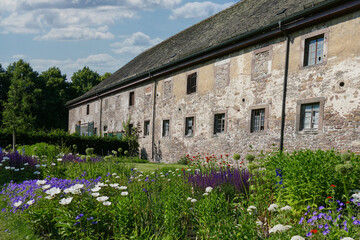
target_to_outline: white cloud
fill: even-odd
[[[114,37],[113,33],[108,32],[108,28],[106,25],[105,27],[95,28],[90,28],[86,27],[86,28],[77,27],[59,28],[55,28],[51,29],[48,33],[42,36],[38,36],[33,39],[38,40],[104,40],[113,39]]]
[[[211,2],[208,1],[204,2],[194,2],[188,3],[180,7],[173,10],[172,9],[172,13],[169,18],[171,19],[186,18],[205,18],[214,14],[234,4],[234,2],[231,2],[222,4],[218,4]]]
[[[55,66],[60,68],[62,72],[66,74],[68,80],[70,80],[74,72],[78,71],[78,70],[83,68],[84,66],[88,66],[91,70],[96,71],[100,74],[104,74],[106,72],[114,72],[121,67],[124,63],[123,61],[115,58],[108,54],[94,54],[84,58],[72,59],[59,60],[53,59],[36,59],[26,60],[29,62],[33,69],[39,72],[45,71],[49,68]]]
[[[150,36],[147,35],[141,32],[135,32],[137,33],[133,33],[130,37],[125,39],[125,40],[111,44],[111,47],[114,47],[113,51],[119,54],[125,53],[138,54],[162,41],[160,38],[151,39]]]
[[[143,10],[148,11],[157,8],[172,8],[181,3],[181,0],[87,0],[1,0],[0,15],[0,33],[6,33],[29,34],[41,34],[34,39],[41,40],[52,40],[56,39],[65,40],[111,39],[113,37],[111,33],[102,31],[98,31],[98,27],[109,26],[123,19],[129,19],[138,17],[138,11]],[[86,28],[76,35],[74,29]],[[64,37],[59,35],[64,33]]]
[[[23,59],[27,57],[26,55],[20,54],[15,54],[17,55],[13,55],[12,58],[15,59]]]

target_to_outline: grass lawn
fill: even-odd
[[[187,165],[177,164],[156,163],[155,163],[126,163],[133,167],[138,169],[139,171],[148,172],[153,172],[153,171],[165,168],[176,168],[180,169],[184,168],[184,169],[189,167]]]

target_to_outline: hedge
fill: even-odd
[[[81,154],[85,154],[85,150],[90,147],[94,149],[94,153],[100,155],[106,155],[113,150],[117,151],[120,147],[124,151],[129,149],[129,143],[121,139],[113,138],[109,137],[87,136],[81,136],[74,134],[69,134],[62,130],[54,130],[50,132],[38,131],[20,132],[16,134],[16,145],[31,145],[36,143],[43,142],[50,144],[69,147],[74,150],[73,147],[74,145],[78,146],[76,151]],[[12,133],[5,129],[0,129],[0,147],[4,148],[12,144]]]

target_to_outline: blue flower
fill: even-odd
[[[80,213],[75,219],[77,220],[84,216],[84,214]]]

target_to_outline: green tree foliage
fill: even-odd
[[[89,69],[89,67],[85,66],[84,68],[75,72],[71,78],[72,82],[72,86],[71,86],[75,91],[75,95],[72,97],[77,97],[82,95],[88,91],[93,87],[99,83],[100,83],[102,79],[101,78],[99,74],[95,71],[95,72]]]
[[[37,113],[36,112],[37,117],[35,126],[36,128],[53,129],[67,129],[68,110],[65,106],[66,101],[70,100],[70,83],[66,81],[66,75],[62,74],[59,68],[55,67],[51,67],[46,71],[42,72],[39,77],[39,86],[42,90],[42,93],[39,99],[39,107]]]
[[[36,109],[36,98],[41,92],[41,90],[36,88],[37,72],[34,72],[30,65],[22,60],[19,60],[8,67],[8,72],[11,72],[11,84],[9,89],[7,102],[4,104],[3,119],[3,125],[7,128],[11,130],[13,134],[13,150],[15,150],[15,136],[17,131],[27,130],[32,128],[35,118],[33,115],[34,109]]]
[[[112,75],[111,73],[107,72],[105,74],[101,76],[101,81],[105,80],[107,78]]]
[[[4,68],[3,70],[1,63],[0,65],[0,113],[3,111],[3,104],[7,101],[7,97],[10,85],[10,77],[5,70]],[[2,114],[0,114],[0,126],[1,128],[2,122]]]
[[[128,142],[129,146],[129,152],[130,156],[138,156],[139,154],[139,143],[138,141],[141,130],[140,123],[137,123],[137,125],[135,128],[131,123],[131,117],[129,116],[128,120],[122,123],[123,127],[124,136],[123,139],[124,141]],[[126,156],[125,152],[124,153]]]

